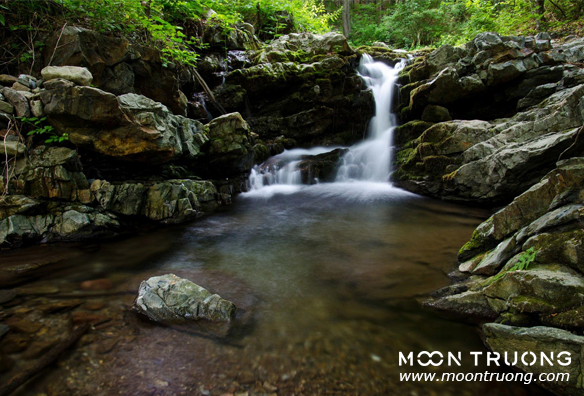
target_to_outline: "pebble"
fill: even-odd
[[[17,333],[33,334],[39,331],[43,326],[43,325],[39,323],[35,323],[28,320],[16,317],[12,317],[7,320],[7,324],[9,325],[10,329]]]
[[[75,299],[73,300],[69,300],[57,302],[52,302],[40,305],[36,308],[45,314],[50,314],[67,311],[72,309],[82,304],[82,300]]]
[[[13,290],[0,290],[0,304],[2,304],[10,301],[14,299],[17,295],[17,293]]]
[[[103,279],[98,279],[85,281],[80,284],[80,289],[87,291],[99,291],[112,289],[114,286],[112,281],[106,278],[101,278]]]
[[[37,286],[32,286],[20,288],[15,289],[15,290],[19,296],[40,295],[46,295],[55,294],[60,291],[58,287],[51,285],[41,285]]]
[[[84,308],[90,311],[97,311],[102,309],[105,307],[105,303],[100,301],[89,301],[85,303]]]
[[[74,312],[71,316],[72,323],[75,325],[83,324],[87,323],[91,325],[96,325],[111,320],[107,316],[99,314],[92,313],[80,311]]]
[[[10,333],[3,338],[1,345],[0,343],[0,348],[3,352],[7,354],[11,354],[21,352],[27,349],[30,340],[28,336],[23,334],[14,334]]]
[[[10,327],[8,325],[4,324],[0,324],[0,339],[10,331]]]

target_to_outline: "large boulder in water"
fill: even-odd
[[[167,322],[204,319],[215,321],[229,321],[235,317],[236,307],[232,302],[222,299],[219,295],[211,293],[202,287],[186,279],[181,278],[173,274],[152,277],[141,283],[138,296],[135,301],[133,308],[137,311],[145,315],[150,319],[157,322]]]

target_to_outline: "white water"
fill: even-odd
[[[362,57],[358,72],[372,92],[375,100],[375,115],[371,120],[367,139],[351,147],[341,160],[334,183],[308,186],[302,184],[302,176],[298,166],[303,156],[320,154],[332,151],[337,147],[286,150],[280,154],[272,157],[263,164],[254,167],[249,178],[250,190],[245,196],[267,198],[279,194],[291,194],[310,188],[323,194],[344,195],[351,199],[364,200],[368,198],[374,199],[395,191],[389,182],[392,159],[392,135],[397,123],[395,115],[391,112],[395,83],[400,69],[406,64],[404,60],[393,68],[381,62],[376,62],[367,54]],[[348,190],[355,190],[354,195]]]

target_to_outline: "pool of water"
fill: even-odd
[[[476,326],[445,320],[419,305],[431,292],[450,283],[447,274],[456,267],[456,252],[469,238],[475,227],[489,215],[486,211],[419,197],[380,183],[337,183],[312,186],[275,186],[239,196],[228,209],[188,225],[151,232],[118,241],[97,244],[59,245],[0,253],[3,266],[24,256],[58,257],[41,280],[31,281],[25,287],[56,286],[59,290],[53,294],[22,298],[11,310],[20,309],[29,320],[44,323],[46,336],[66,332],[74,312],[84,309],[84,305],[53,316],[37,312],[40,301],[63,301],[77,296],[79,281],[107,277],[116,287],[104,295],[78,294],[81,301],[104,302],[106,307],[97,313],[107,317],[111,326],[100,325],[54,367],[22,389],[21,394],[83,394],[231,395],[240,394],[317,395],[521,395],[546,394],[537,388],[517,383],[453,382],[400,382],[400,372],[483,372],[489,368],[472,364],[469,351],[485,351]],[[129,310],[140,280],[161,273],[177,273],[235,302],[241,312],[231,326],[212,327],[199,322],[181,326],[158,326],[142,320]],[[399,367],[398,354],[423,351],[463,352],[463,367]]]

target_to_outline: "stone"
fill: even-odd
[[[584,337],[575,335],[567,331],[549,327],[538,326],[529,328],[515,327],[492,323],[488,323],[482,327],[485,343],[491,350],[502,355],[507,351],[508,361],[515,362],[515,366],[525,372],[537,375],[543,373],[566,373],[570,375],[562,381],[556,382],[545,382],[546,386],[557,394],[573,395],[580,394],[583,386],[579,380],[584,370],[580,358],[583,351]],[[553,365],[547,363],[541,364],[539,356],[543,352],[548,358],[553,354]],[[535,353],[538,360],[537,364],[529,365],[533,359],[531,353]],[[526,364],[521,361],[521,356],[527,352],[529,357],[525,359]],[[571,364],[557,364],[557,359],[564,363],[570,358]],[[567,351],[569,356],[559,356],[560,352]],[[517,359],[513,358],[517,353]]]
[[[19,82],[15,82],[12,86],[11,88],[16,91],[24,93],[30,93],[32,92],[30,88],[29,87],[24,85]]]
[[[0,323],[0,340],[7,334],[9,333],[10,329],[11,328],[7,325],[2,323]]]
[[[76,299],[69,300],[52,302],[48,302],[37,306],[34,308],[45,314],[52,314],[56,313],[65,312],[75,308],[82,304],[84,301]]]
[[[9,333],[0,340],[0,351],[6,354],[12,354],[21,352],[27,349],[29,345],[30,341],[30,337],[25,334],[16,334],[12,333]]]
[[[45,115],[44,111],[44,107],[41,100],[31,100],[29,103],[31,111],[31,112],[34,117],[41,118]]]
[[[440,106],[432,105],[428,105],[424,110],[421,117],[422,121],[436,123],[440,122],[451,121],[452,119],[449,112],[447,108]]]
[[[47,66],[41,70],[41,74],[42,78],[46,81],[54,79],[62,79],[73,82],[78,85],[85,86],[90,86],[93,79],[92,75],[87,68],[83,67],[73,66]]]
[[[475,264],[474,268],[471,272],[474,274],[487,275],[493,275],[497,273],[500,268],[504,266],[504,264],[520,250],[520,246],[517,246],[517,243],[514,237],[513,237],[501,242],[494,250],[486,254],[479,262]]]
[[[233,303],[223,299],[219,295],[214,294],[188,280],[176,276],[172,274],[168,274],[151,278],[141,283],[138,294],[133,306],[136,311],[147,316],[151,320],[158,322],[166,322],[203,319],[215,321],[230,321],[235,317],[236,308]]]
[[[4,101],[0,100],[0,112],[2,112],[8,114],[13,114],[14,112],[14,107],[10,104]]]
[[[50,295],[59,293],[60,289],[56,286],[52,285],[30,285],[32,286],[20,287],[15,289],[16,293],[20,296],[35,296]]]
[[[18,141],[11,141],[5,140],[0,142],[0,155],[5,154],[11,157],[19,157],[23,156],[26,151],[26,146]]]
[[[71,321],[73,325],[89,324],[95,326],[106,322],[111,320],[110,318],[104,315],[100,314],[93,313],[81,311],[76,311],[71,314]]]
[[[38,332],[43,326],[43,325],[39,323],[35,323],[28,320],[15,317],[10,317],[6,322],[10,329],[16,333],[33,334]]]
[[[100,301],[89,301],[84,304],[83,308],[90,311],[97,311],[102,309],[105,308],[106,304],[104,302]]]
[[[0,290],[0,305],[4,303],[6,303],[14,299],[17,295],[17,293],[13,290]]]
[[[204,127],[205,134],[209,137],[208,164],[210,174],[215,175],[228,176],[248,172],[252,168],[254,160],[253,155],[253,149],[249,126],[239,113],[232,113],[214,119]]]
[[[54,345],[56,344],[56,340],[47,340],[43,341],[33,341],[28,348],[22,355],[22,358],[27,359],[37,359],[41,357],[51,350]]]
[[[14,107],[15,112],[16,116],[21,117],[30,117],[31,114],[28,100],[26,98],[22,93],[10,88],[5,87],[2,91],[2,93],[10,104]]]
[[[497,313],[492,309],[483,293],[479,291],[466,291],[459,294],[450,295],[424,302],[424,305],[431,308],[454,317],[467,320],[470,319],[496,319]]]
[[[56,78],[58,79],[54,79],[46,81],[43,83],[45,89],[50,90],[66,89],[75,86],[75,83],[72,82],[61,78]]]
[[[98,291],[109,290],[113,288],[114,286],[112,281],[106,278],[102,278],[100,279],[90,280],[82,282],[80,285],[80,290],[89,291]]]
[[[12,86],[14,83],[18,81],[18,78],[13,76],[4,74],[0,74],[0,85],[8,86]]]

